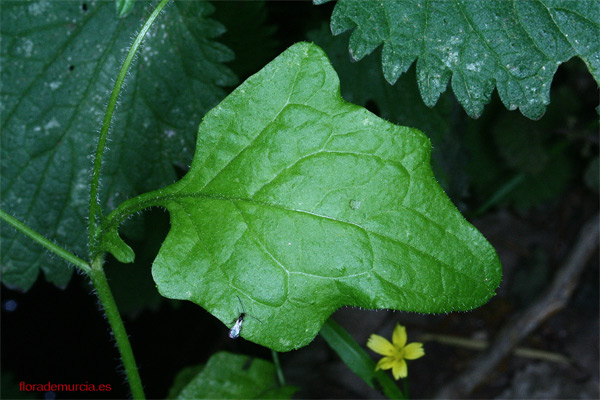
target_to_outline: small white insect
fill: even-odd
[[[241,306],[243,311],[239,316],[232,327],[229,332],[229,336],[231,339],[235,339],[239,337],[241,332],[242,324],[246,315],[246,313],[242,303],[239,297],[236,295]],[[259,318],[253,317],[254,318],[261,322],[263,322],[258,319]]]
[[[234,325],[230,330],[229,332],[229,336],[231,339],[235,339],[239,337],[242,325],[245,315],[245,313],[241,313]]]

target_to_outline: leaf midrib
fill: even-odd
[[[282,206],[258,201],[251,199],[242,199],[222,198],[223,201],[231,202],[238,212],[243,220],[249,233],[256,242],[271,259],[285,271],[288,279],[292,275],[303,275],[314,279],[335,280],[352,278],[364,275],[373,274],[391,284],[396,285],[383,277],[375,270],[372,262],[370,270],[354,274],[341,277],[329,277],[310,274],[300,271],[291,271],[281,263],[258,237],[244,217],[243,213],[235,203],[236,201],[245,202],[276,208],[286,211],[294,211],[305,214],[330,220],[335,222],[352,225],[365,232],[371,243],[371,234],[382,237],[409,248],[425,256],[434,260],[444,267],[459,275],[463,276],[468,280],[474,282],[476,286],[483,286],[472,277],[460,271],[454,269],[446,263],[410,245],[395,239],[376,232],[370,231],[359,225],[318,214],[300,210],[289,209]],[[220,263],[216,262],[205,244],[202,236],[189,212],[185,212],[194,227],[195,232],[206,253],[214,265],[220,269],[226,263],[228,259]],[[398,286],[399,290],[405,291],[424,296],[428,295],[428,292],[417,291],[412,288],[404,286]],[[461,296],[469,300],[475,298],[480,299],[480,297],[466,296]],[[184,210],[188,208],[178,202],[177,206]],[[373,259],[375,259],[372,244],[370,243]],[[289,286],[286,279],[286,293]],[[203,197],[207,198],[210,196],[192,196],[195,197]],[[214,199],[221,200],[215,197]]]
[[[177,201],[188,198],[197,198],[211,200],[219,200],[232,203],[237,202],[243,202],[259,206],[275,208],[283,211],[292,212],[308,215],[312,217],[321,218],[344,225],[350,225],[364,232],[367,236],[372,235],[378,236],[389,240],[400,245],[405,246],[426,257],[434,260],[445,268],[463,276],[478,286],[485,286],[473,277],[455,268],[443,261],[421,250],[399,240],[381,233],[369,230],[365,227],[352,222],[339,219],[329,216],[320,214],[306,210],[291,208],[281,204],[265,202],[251,198],[235,197],[219,194],[214,194],[201,192],[193,193],[180,193],[156,197],[150,201],[154,204],[146,204],[145,207],[154,206],[163,206],[169,209],[169,203],[175,201],[178,207]],[[461,243],[463,242],[456,234],[448,230],[442,225],[415,210],[399,205],[403,209],[419,214],[433,224],[443,229],[444,232],[454,237]],[[465,246],[471,256],[482,263],[484,263],[469,247]]]

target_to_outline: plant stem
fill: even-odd
[[[101,210],[98,200],[98,192],[103,155],[106,147],[106,142],[112,119],[123,83],[136,53],[147,32],[164,7],[167,5],[170,0],[161,0],[137,35],[127,55],[118,75],[110,97],[99,137],[93,165],[89,204],[89,215],[88,240],[90,251],[90,258],[94,258],[98,251],[98,247],[96,238],[98,229],[98,219],[101,214]]]
[[[131,390],[132,395],[134,399],[145,399],[143,388],[130,342],[113,296],[107,281],[103,268],[103,261],[102,256],[97,256],[93,263],[89,275],[94,286],[99,299],[106,315],[118,347]]]
[[[37,232],[18,220],[2,210],[0,210],[0,218],[2,219],[11,225],[16,229],[44,247],[48,250],[64,259],[87,273],[90,273],[91,269],[89,264],[85,261],[47,239]]]
[[[272,354],[272,356],[275,366],[280,386],[284,386],[285,384],[285,380],[281,366],[279,360],[278,354],[275,350],[271,350]]]
[[[149,29],[160,13],[170,0],[161,0],[149,17],[137,35],[128,53],[120,70],[111,93],[99,137],[93,165],[89,204],[88,242],[90,254],[90,259],[94,259],[91,268],[88,272],[108,320],[119,350],[130,386],[133,399],[144,399],[145,395],[131,346],[125,328],[106,278],[103,268],[103,254],[99,249],[97,238],[99,233],[99,227],[98,220],[101,216],[101,208],[99,204],[98,193],[103,156],[112,119],[123,84],[134,57]]]

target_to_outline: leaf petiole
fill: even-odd
[[[89,208],[88,242],[90,251],[90,258],[93,259],[92,267],[87,271],[94,286],[110,325],[121,356],[131,390],[134,399],[144,399],[145,395],[129,339],[103,270],[103,253],[99,248],[97,239],[100,229],[98,222],[101,210],[98,200],[98,191],[103,157],[110,125],[125,78],[137,51],[147,32],[162,10],[169,2],[169,0],[161,0],[149,17],[136,37],[127,55],[118,75],[110,97],[100,134],[94,160],[90,193]]]

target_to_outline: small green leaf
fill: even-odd
[[[135,3],[135,1],[133,0],[116,0],[116,8],[117,16],[120,18],[126,17],[131,11],[132,10]]]
[[[256,358],[224,352],[220,352],[213,355],[204,367],[199,366],[184,369],[176,378],[176,382],[170,393],[169,398],[188,399],[289,399],[297,389],[291,386],[279,386],[276,379],[275,368],[271,362]],[[189,374],[199,370],[195,377]],[[180,387],[187,382],[184,388]]]
[[[382,66],[386,79],[392,84],[417,60],[417,78],[424,102],[430,106],[434,105],[452,77],[451,85],[456,97],[471,117],[479,117],[495,86],[505,106],[511,110],[519,108],[524,115],[535,120],[541,117],[550,101],[549,90],[554,73],[560,64],[575,56],[581,57],[596,81],[600,83],[600,8],[595,0],[566,1],[554,0],[516,1],[479,1],[475,0],[445,1],[392,0],[382,1],[341,0],[336,3],[331,19],[331,31],[336,35],[354,28],[349,44],[351,57],[358,61],[383,43]]]
[[[190,171],[179,183],[123,203],[108,220],[127,209],[139,210],[140,206],[161,205],[169,210],[173,225],[153,265],[153,276],[161,294],[169,298],[190,300],[202,306],[230,327],[242,312],[247,314],[241,330],[241,336],[281,352],[309,344],[331,313],[343,305],[425,312],[443,312],[473,309],[492,297],[501,277],[501,267],[494,249],[475,228],[465,221],[435,181],[430,166],[430,142],[420,131],[392,124],[340,98],[338,78],[323,51],[314,44],[301,43],[294,45],[243,84],[205,116],[199,128],[196,152]]]

